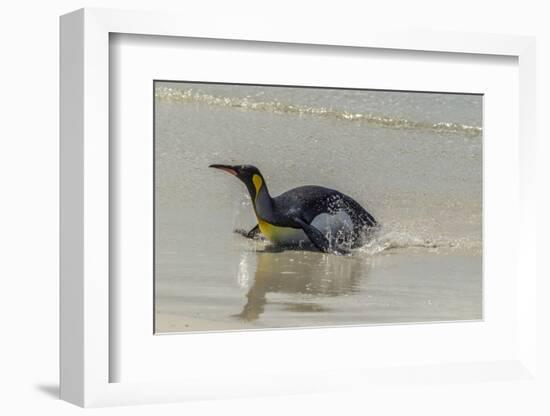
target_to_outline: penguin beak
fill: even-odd
[[[214,168],[222,170],[234,176],[238,176],[238,172],[237,171],[234,167],[226,165],[214,164],[213,164],[208,167],[213,168]]]

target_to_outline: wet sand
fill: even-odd
[[[174,309],[160,307],[156,317],[157,332],[173,332],[321,326],[448,321],[482,319],[482,282],[480,277],[481,257],[459,252],[431,253],[419,249],[406,252],[389,252],[367,258],[360,255],[345,257],[315,252],[288,251],[282,252],[242,252],[236,271],[236,279],[229,279],[238,289],[233,302],[218,304],[214,314],[205,313],[204,308],[194,308],[191,302],[174,304]],[[162,285],[160,296],[165,292],[173,293],[176,288]]]

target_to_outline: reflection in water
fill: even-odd
[[[297,301],[289,301],[278,304],[283,306],[286,310],[294,312],[321,312],[329,310],[320,303],[323,297],[332,297],[352,294],[358,290],[358,284],[361,276],[366,276],[367,265],[364,258],[349,256],[339,256],[311,251],[302,251],[292,250],[278,252],[266,251],[242,252],[238,270],[239,283],[248,290],[246,297],[246,303],[237,317],[247,321],[256,321],[264,311],[267,304],[268,293],[278,293],[302,295]]]

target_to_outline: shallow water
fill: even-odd
[[[229,329],[480,319],[482,308],[482,173],[481,96],[433,94],[168,83],[156,83],[155,179],[156,215],[156,332]],[[378,219],[383,228],[372,242],[348,256],[337,256],[311,251],[275,251],[265,242],[248,240],[233,233],[234,228],[249,229],[256,224],[244,185],[231,176],[206,168],[210,163],[253,164],[261,169],[273,196],[300,185],[315,184],[337,189],[353,197]]]

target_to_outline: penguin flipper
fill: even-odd
[[[349,252],[341,248],[335,248],[331,247],[330,242],[322,232],[313,226],[298,218],[293,219],[299,224],[306,235],[315,246],[320,250],[326,253],[331,253],[343,255]]]

